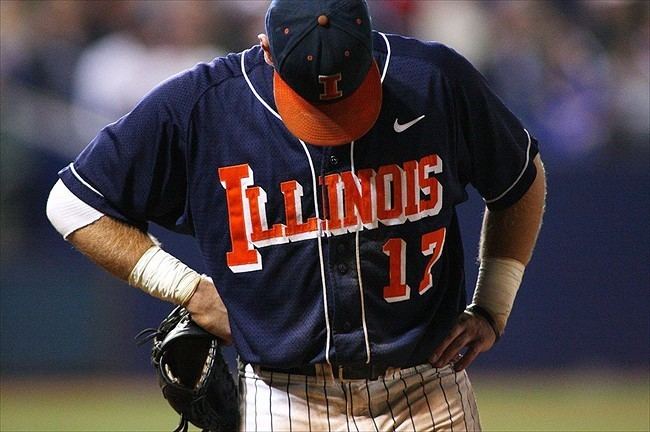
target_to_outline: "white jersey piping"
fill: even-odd
[[[528,141],[526,153],[526,160],[523,168],[518,176],[512,184],[502,193],[498,196],[494,198],[490,199],[484,199],[485,203],[489,204],[497,201],[504,197],[520,180],[523,176],[525,172],[530,161],[530,156],[531,138],[529,133],[525,128],[524,131],[527,135]]]
[[[245,70],[245,55],[253,48],[249,48],[249,49],[243,52],[241,56],[241,61],[240,61],[242,73],[249,87],[255,96],[262,104],[262,105],[276,117],[281,120],[281,116],[267,104],[265,100],[258,94],[251,82]]]
[[[74,167],[74,163],[70,163],[68,167],[72,173],[77,179],[79,181],[88,188],[103,198],[104,196],[96,189],[91,185],[84,180],[78,173]]]
[[[325,357],[328,364],[331,365],[329,355],[331,344],[331,330],[327,303],[327,289],[324,265],[324,257],[322,245],[322,225],[318,222],[318,233],[317,240],[319,255],[319,259],[323,297],[323,303],[325,316],[326,332],[327,332]],[[248,49],[242,53],[240,62],[242,73],[250,89],[257,99],[261,102],[263,106],[277,118],[282,121],[281,116],[267,104],[265,100],[258,94],[247,75],[245,68],[245,55],[252,49]],[[318,205],[317,192],[317,184],[314,166],[311,156],[304,141],[299,140],[305,152],[309,164],[312,177],[312,186],[316,220],[320,221],[320,217]]]
[[[309,164],[312,176],[312,186],[316,220],[317,220],[318,232],[317,241],[319,253],[319,259],[323,297],[324,310],[325,314],[325,320],[327,333],[326,344],[326,360],[329,365],[330,363],[329,355],[331,343],[331,331],[327,303],[327,288],[325,276],[324,257],[322,245],[322,226],[320,222],[320,217],[318,205],[316,177],[312,159],[307,147],[304,141],[299,140],[306,154]]]
[[[387,37],[384,33],[378,32],[381,35],[385,42],[387,50],[387,55],[382,74],[381,79],[382,84],[384,80],[386,75],[391,55],[391,47]]]
[[[370,344],[367,325],[365,309],[365,301],[363,279],[361,271],[360,252],[360,233],[361,229],[357,229],[355,235],[355,255],[359,286],[362,322],[362,323],[366,348],[366,363],[369,364],[371,360],[371,355]],[[386,76],[391,54],[391,47],[387,37],[384,33],[379,32],[385,42],[387,50],[387,55],[381,77],[382,85]],[[351,172],[353,174],[353,178],[357,187],[360,187],[360,183],[356,173],[354,155],[355,141],[352,141],[350,148]],[[358,224],[361,224],[360,219]]]

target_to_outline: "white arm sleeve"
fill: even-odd
[[[66,239],[68,235],[77,230],[92,223],[104,215],[81,200],[68,189],[63,182],[59,179],[52,189],[48,198],[46,212],[48,218],[57,231]]]

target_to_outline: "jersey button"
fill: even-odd
[[[338,159],[335,155],[331,155],[330,158],[330,165],[334,166],[338,165]]]
[[[341,274],[346,274],[348,270],[348,266],[344,263],[339,263],[337,266],[338,272]]]

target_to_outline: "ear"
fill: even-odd
[[[259,33],[258,38],[260,42],[260,45],[264,52],[264,56],[266,63],[272,66],[274,65],[270,50],[270,45],[269,40],[266,34],[260,34]]]

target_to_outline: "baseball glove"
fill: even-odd
[[[139,346],[153,339],[151,361],[157,373],[162,393],[174,410],[181,415],[180,423],[174,432],[187,431],[189,422],[207,432],[228,432],[237,431],[239,427],[239,412],[237,391],[234,380],[221,353],[218,339],[193,322],[187,310],[178,305],[162,322],[157,329],[145,329],[136,336]]]

